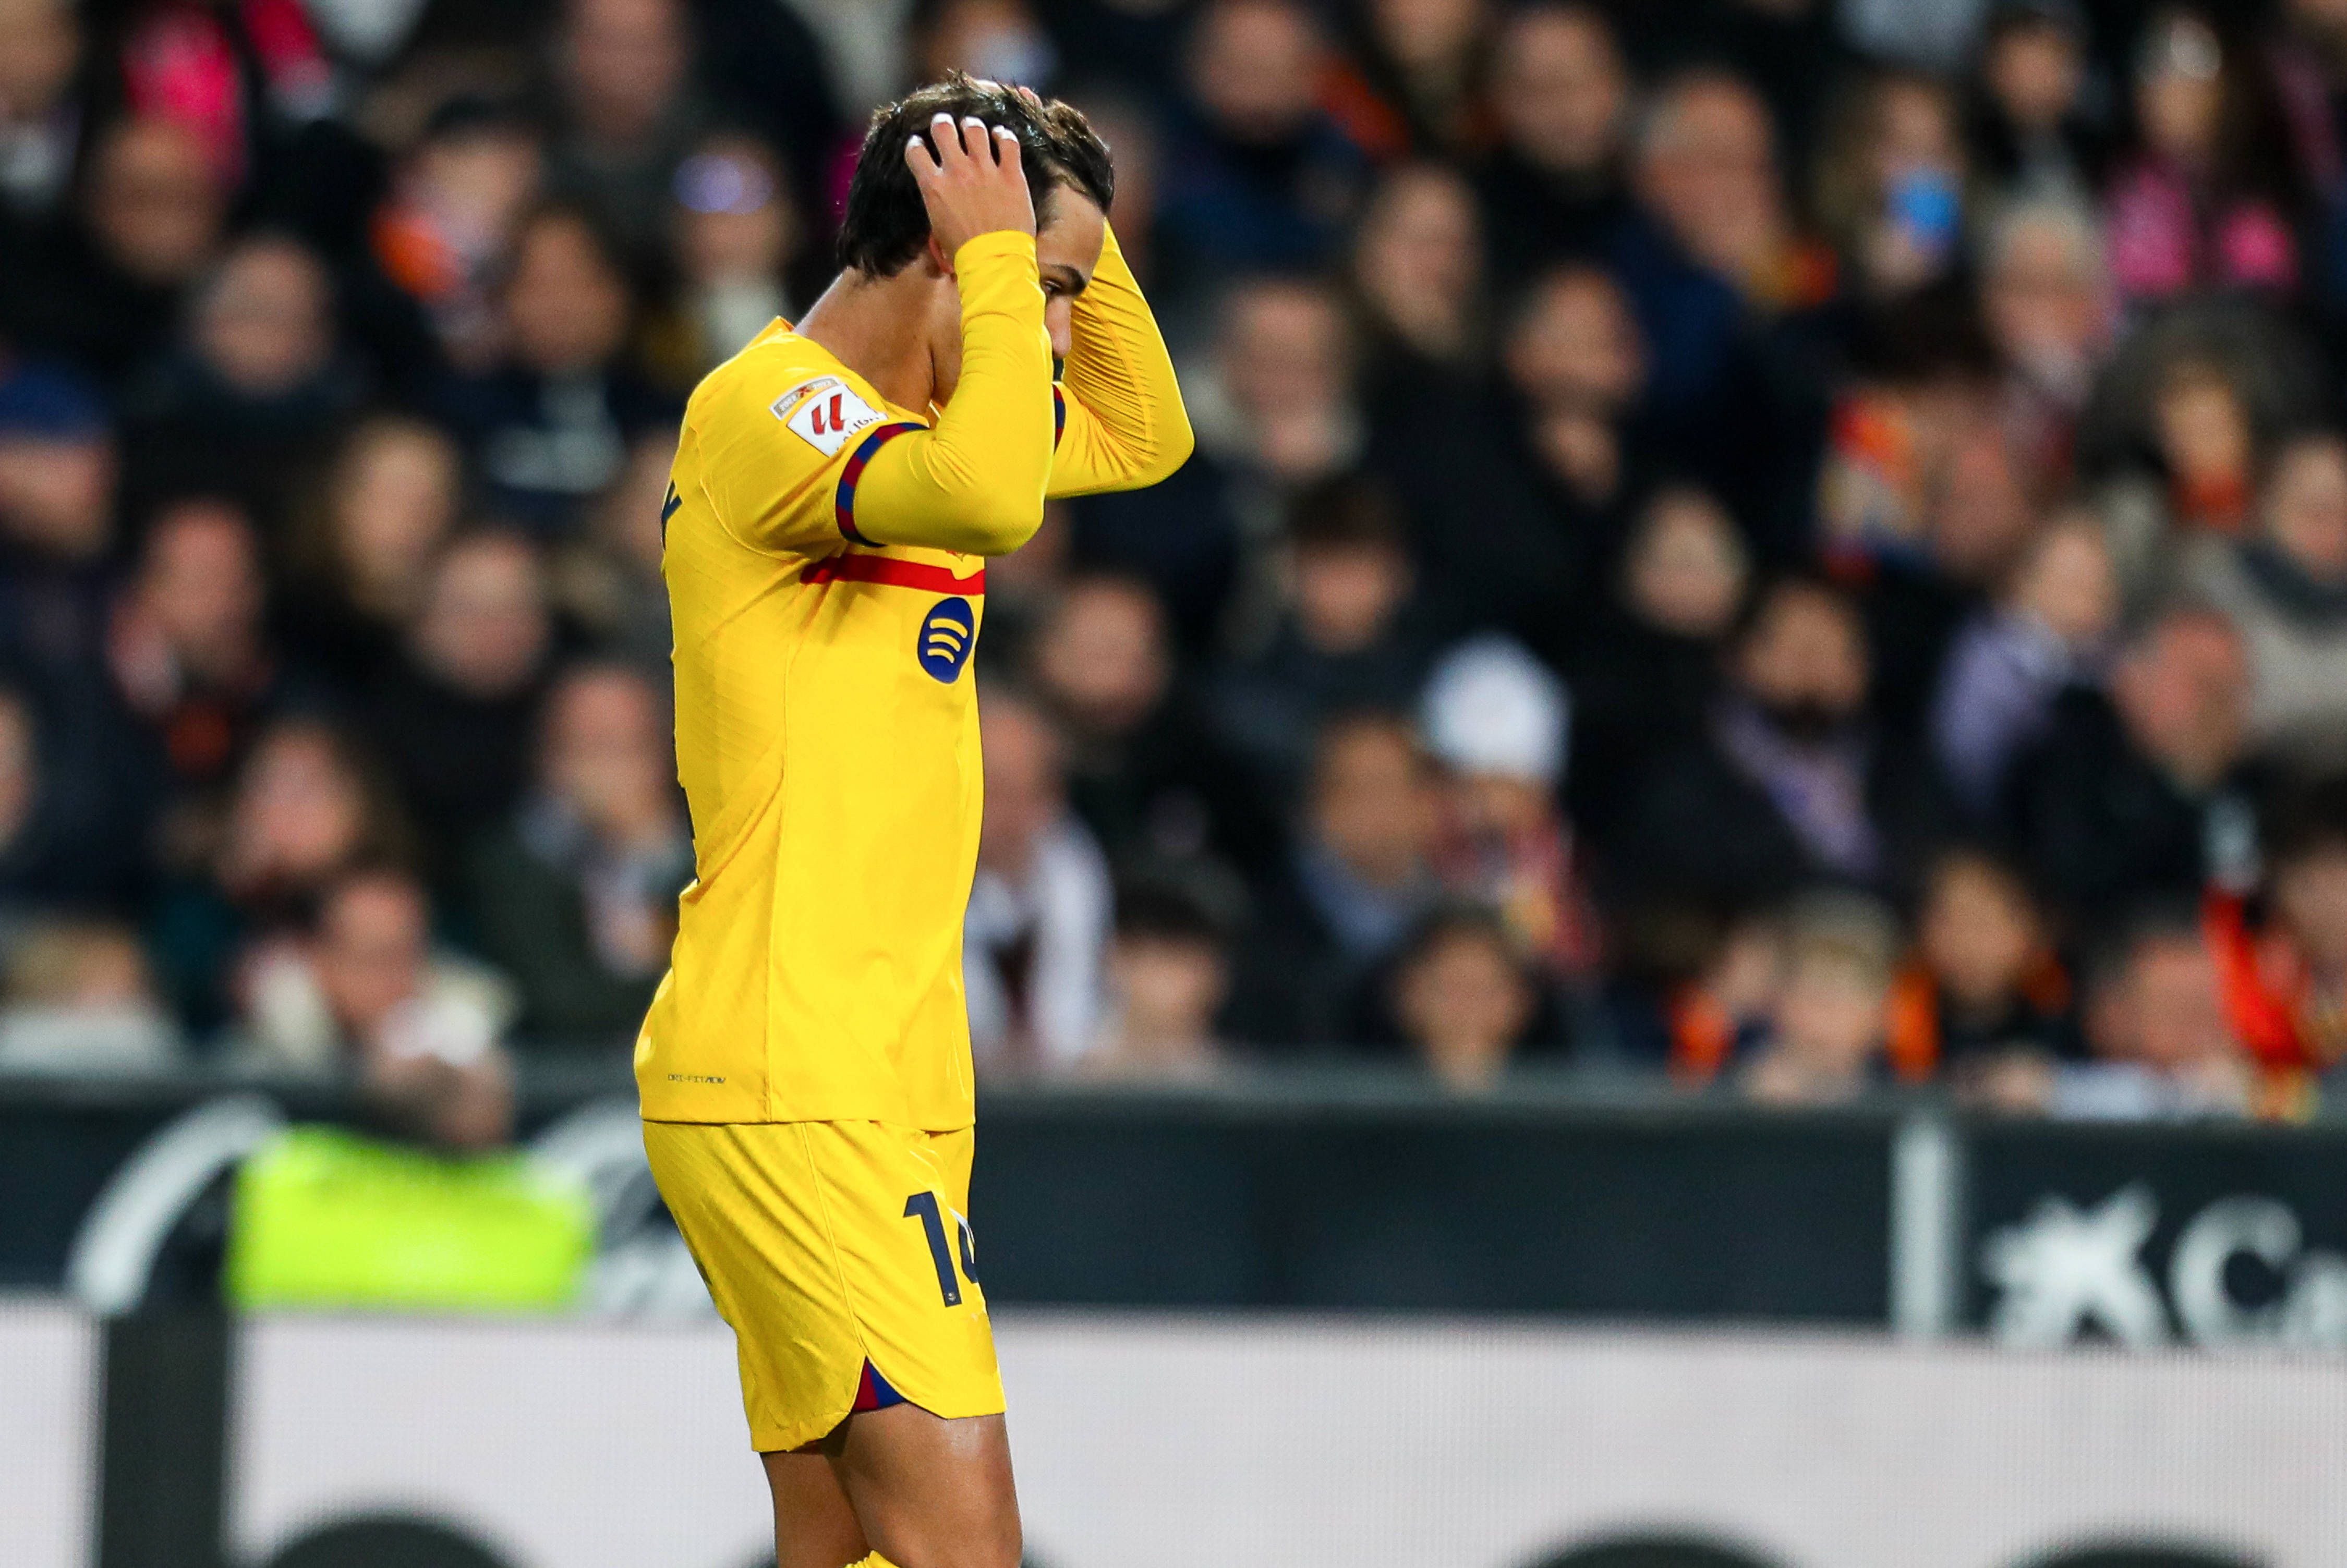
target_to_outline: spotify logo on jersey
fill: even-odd
[[[939,682],[950,683],[958,676],[968,661],[975,641],[975,617],[967,599],[949,597],[939,600],[924,616],[917,632],[916,655],[924,671]]]

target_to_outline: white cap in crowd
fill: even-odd
[[[1553,786],[1563,774],[1569,728],[1569,699],[1565,688],[1548,668],[1517,641],[1499,634],[1483,634],[1456,645],[1437,662],[1421,697],[1420,723],[1425,743],[1437,759],[1458,773],[1511,777]]]

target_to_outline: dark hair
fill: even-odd
[[[1825,601],[1856,628],[1862,645],[1870,641],[1859,604],[1848,589],[1823,572],[1794,569],[1772,575],[1747,598],[1726,643],[1730,649],[1740,652],[1759,636],[1780,603],[1791,599],[1806,597]]]
[[[2092,936],[2086,946],[2088,989],[2096,990],[2125,981],[2145,947],[2159,941],[2207,942],[2207,930],[2200,909],[2193,899],[2178,894],[2149,897],[2127,907]]]
[[[1407,532],[1398,500],[1385,486],[1360,474],[1346,474],[1317,482],[1298,494],[1291,504],[1288,530],[1290,543],[1300,548],[1404,548]]]
[[[423,141],[452,141],[487,137],[508,137],[538,139],[542,133],[525,105],[516,98],[479,93],[459,92],[441,101],[426,117],[419,139]]]
[[[1393,970],[1396,981],[1454,941],[1471,940],[1498,952],[1519,980],[1530,984],[1532,977],[1520,941],[1500,911],[1485,903],[1470,899],[1443,899],[1412,925],[1395,958]]]
[[[1115,177],[1109,149],[1080,110],[1059,99],[1038,106],[1010,87],[979,81],[958,71],[875,112],[856,161],[836,242],[840,267],[876,276],[892,276],[920,254],[931,229],[924,200],[903,151],[916,134],[935,151],[928,131],[936,115],[979,118],[990,128],[1008,127],[1019,138],[1024,171],[1040,225],[1052,192],[1062,186],[1078,190],[1106,212],[1112,201]]]
[[[1115,903],[1115,931],[1119,938],[1209,946],[1219,951],[1230,938],[1229,922],[1206,896],[1168,874],[1129,876],[1117,889]]]
[[[2347,776],[2331,774],[2292,790],[2275,809],[2266,853],[2269,863],[2277,868],[2347,847]]]

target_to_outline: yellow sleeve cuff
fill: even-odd
[[[975,271],[985,272],[997,263],[1023,261],[1026,277],[1040,278],[1035,237],[1012,229],[984,232],[965,242],[954,255],[957,275]]]

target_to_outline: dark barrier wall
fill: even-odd
[[[1871,1323],[1886,1313],[1890,1116],[1755,1117],[1696,1107],[1611,1109],[1542,1097],[1484,1102],[1291,1090],[1209,1098],[1030,1092],[989,1097],[982,1109],[973,1204],[980,1274],[992,1298],[1008,1303],[1448,1309]],[[179,1115],[222,1091],[218,1084],[70,1086],[23,1081],[0,1085],[0,1284],[49,1287],[60,1283],[78,1224],[115,1172]],[[525,1130],[543,1126],[608,1082],[539,1081],[526,1096]],[[193,1212],[161,1280],[183,1280],[219,1216]],[[314,1088],[282,1098],[295,1117],[335,1118],[348,1108]]]
[[[1052,1303],[1401,1308],[1868,1322],[1886,1313],[1888,1118],[1773,1118],[1546,1106],[1315,1104],[1282,1098],[1254,1105],[1019,1098],[982,1111],[974,1203],[982,1279],[997,1300]]]
[[[1214,1096],[1026,1091],[989,1096],[981,1110],[974,1210],[979,1276],[1002,1303],[1471,1311],[1635,1318],[1893,1324],[1927,1332],[1973,1324],[2023,1345],[2099,1337],[2134,1343],[2260,1341],[2347,1348],[2347,1128],[2088,1127],[2034,1122],[1952,1122],[1929,1103],[1789,1116],[1705,1102],[1605,1101],[1560,1088],[1466,1102],[1407,1087],[1283,1081]],[[57,1286],[83,1219],[117,1172],[192,1108],[215,1103],[233,1087],[206,1081],[93,1086],[0,1079],[0,1286]],[[190,1205],[156,1273],[156,1305],[210,1300],[222,1213],[218,1192]],[[524,1086],[525,1132],[533,1133],[589,1102],[606,1106],[622,1157],[632,1157],[633,1126],[610,1071],[535,1076]],[[267,1094],[294,1118],[338,1119],[351,1109],[335,1091],[276,1086]]]

